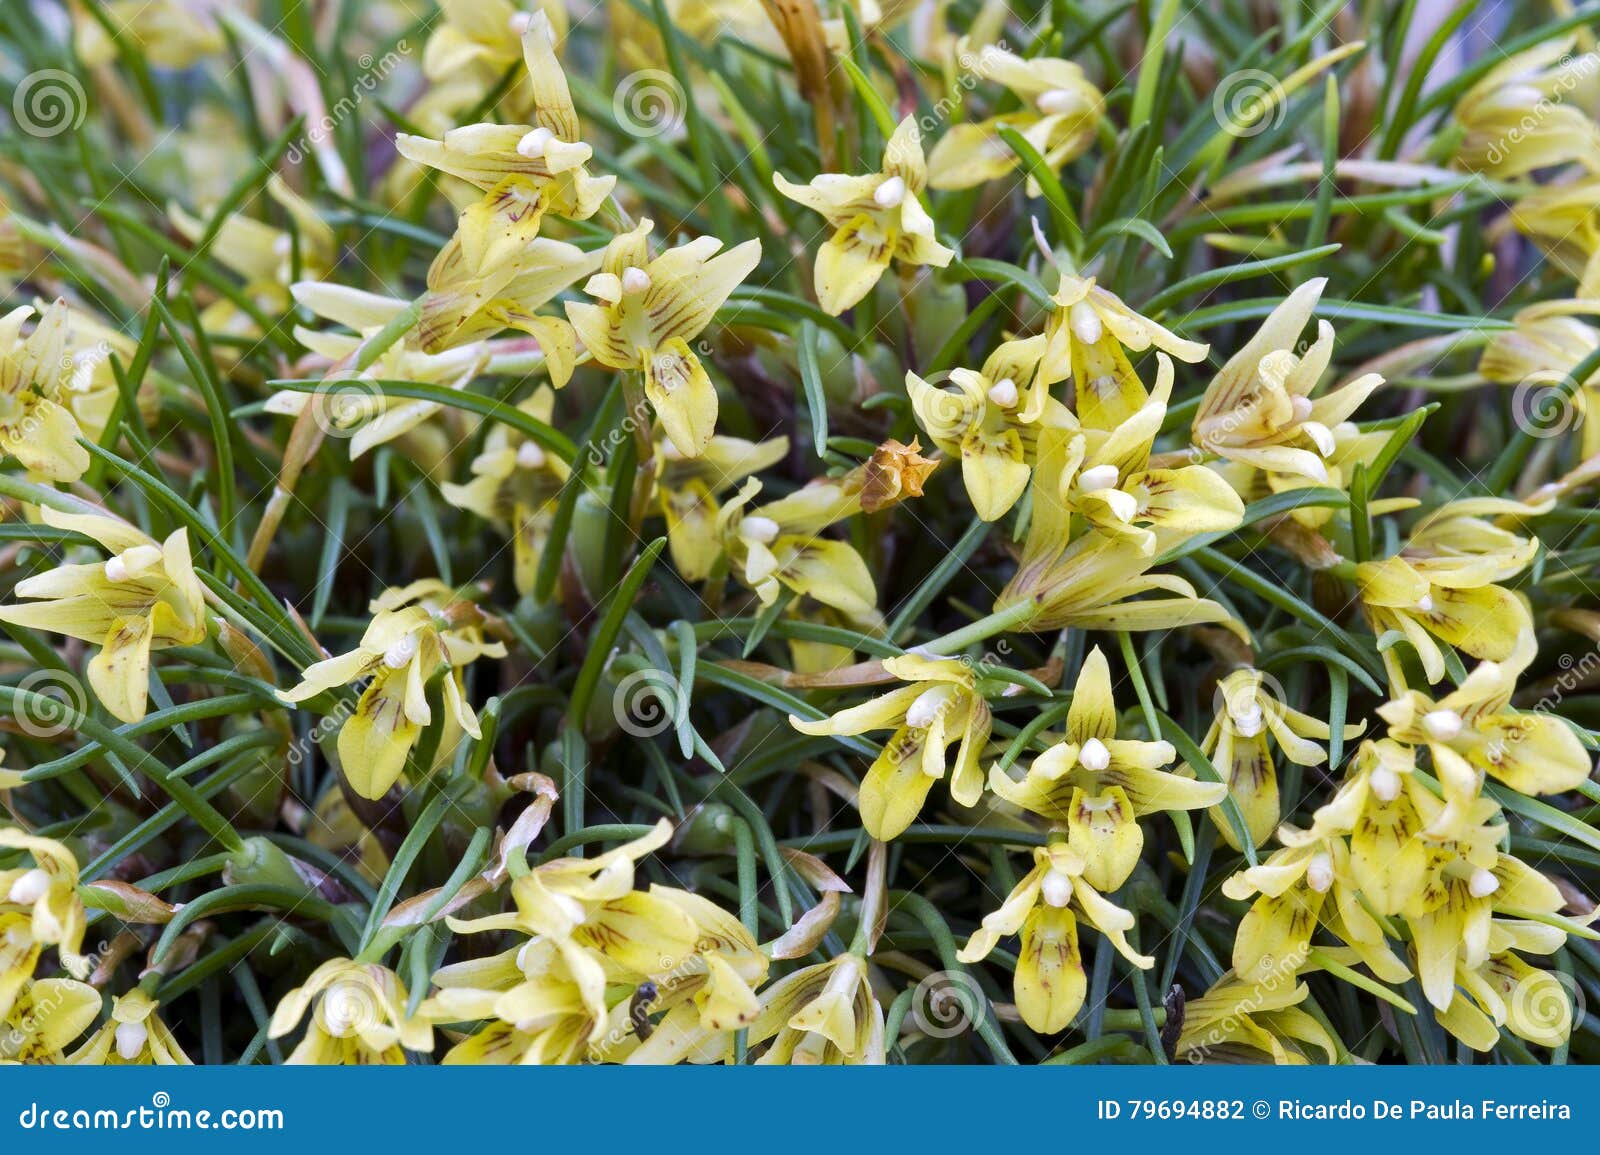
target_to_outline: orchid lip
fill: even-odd
[[[779,523],[773,519],[758,515],[751,515],[742,519],[739,526],[740,536],[764,545],[770,545],[778,536],[781,530]]]
[[[416,655],[419,647],[415,634],[407,634],[386,648],[382,659],[385,666],[391,669],[400,669],[407,665]]]
[[[8,894],[8,901],[19,905],[30,906],[46,895],[50,884],[50,875],[41,868],[35,867],[21,875],[13,881]]]
[[[987,392],[988,399],[1003,408],[1008,409],[1015,407],[1019,399],[1019,394],[1014,381],[1007,376],[994,384]]]
[[[531,130],[520,139],[517,146],[517,153],[527,159],[537,159],[545,155],[549,145],[554,139],[554,134],[550,129],[541,126]]]
[[[1072,896],[1072,882],[1071,877],[1059,870],[1052,868],[1045,875],[1041,883],[1041,896],[1049,906],[1059,909],[1067,906]]]

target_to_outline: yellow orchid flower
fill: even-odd
[[[1503,662],[1485,661],[1476,666],[1458,688],[1436,701],[1418,690],[1409,690],[1377,709],[1395,741],[1429,748],[1453,821],[1462,804],[1477,799],[1485,773],[1522,794],[1554,794],[1576,789],[1589,779],[1592,760],[1575,733],[1559,718],[1546,713],[1512,711],[1509,704],[1519,676],[1536,655],[1537,645],[1531,632],[1521,635],[1513,653]]]
[[[433,1048],[432,1029],[424,1019],[406,1014],[407,992],[399,977],[385,967],[339,958],[320,964],[303,984],[286,994],[271,1016],[267,1037],[277,1039],[287,1035],[312,1011],[303,1039],[285,1060],[289,1065],[405,1065],[405,1051],[428,1052]]]
[[[1526,606],[1515,594],[1494,583],[1516,577],[1531,561],[1538,543],[1531,540],[1521,547],[1480,554],[1445,552],[1409,556],[1406,552],[1384,560],[1361,563],[1355,569],[1355,579],[1365,612],[1377,633],[1399,629],[1416,651],[1429,683],[1438,683],[1445,675],[1445,659],[1436,639],[1483,660],[1503,661],[1511,657],[1519,637],[1533,627]],[[1401,686],[1404,682],[1395,655],[1385,650],[1384,658],[1392,681]]]
[[[833,481],[814,483],[782,499],[745,511],[762,486],[752,477],[717,513],[717,530],[733,572],[758,595],[763,605],[771,605],[785,587],[797,594],[811,597],[861,623],[877,622],[876,587],[864,560],[849,543],[820,536],[828,526],[861,510],[860,492],[849,492]]]
[[[346,778],[360,797],[380,799],[401,776],[413,746],[433,720],[426,684],[438,674],[449,734],[461,731],[477,739],[480,735],[476,716],[465,697],[460,670],[480,657],[504,657],[504,645],[484,642],[477,624],[481,616],[471,603],[454,599],[442,582],[426,579],[407,587],[390,590],[370,604],[374,616],[356,650],[312,664],[295,687],[277,692],[280,699],[294,705],[333,689],[369,679],[354,710],[338,729],[337,747]],[[441,756],[448,757],[455,741],[441,741]]]
[[[516,910],[475,919],[449,919],[449,925],[460,934],[512,929],[554,941],[577,982],[591,992],[604,992],[604,975],[600,960],[642,976],[670,971],[695,950],[699,937],[694,920],[657,885],[646,891],[634,890],[635,863],[665,844],[672,834],[672,824],[663,818],[647,835],[593,858],[564,858],[541,864],[516,878],[511,887]]]
[[[956,45],[956,58],[975,75],[998,82],[1016,96],[1020,107],[972,124],[956,124],[940,139],[929,158],[930,182],[938,189],[968,189],[999,178],[1018,166],[1019,158],[996,132],[1001,126],[1014,129],[1036,149],[1054,172],[1089,149],[1104,111],[1104,98],[1077,64],[1051,57],[1024,58],[992,43],[973,51],[965,36]],[[1041,194],[1036,180],[1030,175],[1027,192],[1031,198]]]
[[[526,242],[536,235],[546,210],[571,219],[587,219],[600,208],[616,183],[616,176],[591,177],[585,167],[592,157],[592,147],[582,142],[577,113],[555,51],[555,31],[546,11],[527,13],[520,45],[532,94],[531,124],[479,123],[451,129],[439,140],[402,133],[396,136],[396,149],[407,159],[466,181],[487,195],[466,210],[476,227],[488,228],[494,221],[513,230],[512,235]],[[491,0],[508,10],[504,31],[511,32],[511,12],[503,0]],[[469,18],[494,25],[493,13]],[[467,15],[457,3],[455,15]]]
[[[647,1001],[636,998],[613,1008],[607,1036],[622,1035],[618,1046],[602,1050],[602,1059],[636,1065],[659,1065],[680,1062],[713,1062],[725,1060],[732,1050],[734,1032],[755,1022],[762,1008],[756,990],[766,978],[770,962],[750,933],[737,918],[702,896],[672,888],[660,888],[661,896],[681,908],[695,923],[699,935],[694,954],[666,975],[652,978],[655,995]],[[640,1012],[662,1015],[646,1033],[639,1030]]]
[[[1278,834],[1283,846],[1260,864],[1237,873],[1223,883],[1223,894],[1236,901],[1255,899],[1237,928],[1232,955],[1233,971],[1248,982],[1289,982],[1310,964],[1313,934],[1322,925],[1348,945],[1382,980],[1403,982],[1411,973],[1386,944],[1383,926],[1364,908],[1351,866],[1348,844],[1342,835],[1319,830],[1301,831],[1285,825]]]
[[[905,385],[919,424],[941,450],[961,460],[965,489],[979,517],[992,522],[1008,512],[1028,486],[1038,424],[1076,427],[1067,408],[1049,394],[1048,381],[1063,376],[1064,372],[1051,373],[1043,364],[1048,342],[1043,335],[1003,343],[987,358],[981,371],[954,369],[947,377],[956,387],[955,392],[931,384],[913,372],[906,372]]]
[[[1219,710],[1201,744],[1201,750],[1227,777],[1227,791],[1239,807],[1254,846],[1262,846],[1279,823],[1280,811],[1279,793],[1272,749],[1274,745],[1291,761],[1302,766],[1321,766],[1328,754],[1318,743],[1330,740],[1331,731],[1327,723],[1288,706],[1265,684],[1262,672],[1245,667],[1229,674],[1218,684]],[[1241,849],[1233,827],[1219,808],[1212,811],[1210,817],[1227,843],[1236,850]],[[1356,737],[1365,730],[1365,722],[1344,726],[1345,740]]]
[[[1546,252],[1555,265],[1578,281],[1577,297],[1592,299],[1600,295],[1600,175],[1591,175],[1570,183],[1543,187],[1520,198],[1512,208],[1511,218],[1518,231],[1531,238]]]
[[[432,978],[437,992],[419,1006],[418,1017],[434,1024],[472,1022],[484,1024],[455,1044],[440,1060],[443,1065],[569,1065],[585,1062],[604,1028],[606,986],[625,983],[628,977],[600,960],[587,959],[598,972],[599,983],[580,979],[567,964],[568,956],[550,940],[536,939],[512,950],[485,958],[471,959],[441,968]]]
[[[472,480],[464,484],[442,483],[439,491],[452,506],[472,512],[509,532],[513,542],[515,587],[520,595],[531,592],[540,559],[554,519],[560,491],[570,475],[570,467],[547,452],[536,442],[504,424],[496,423],[485,439],[483,450],[471,461]],[[548,425],[554,413],[554,392],[543,385],[517,408]]]
[[[89,963],[81,953],[86,926],[86,913],[78,894],[79,868],[74,854],[63,844],[10,827],[0,827],[0,848],[25,851],[34,863],[0,871],[0,1017],[7,1012],[32,976],[43,946],[56,946],[62,965],[76,978],[87,977]]]
[[[1452,1035],[1476,1051],[1487,1052],[1500,1044],[1500,1028],[1539,1046],[1554,1047],[1567,1042],[1578,1019],[1571,993],[1554,972],[1533,967],[1511,949],[1493,951],[1485,961],[1474,968],[1457,961],[1455,998],[1447,1009],[1435,1009],[1435,1017]],[[1554,942],[1542,933],[1535,934],[1529,948],[1547,954],[1565,941],[1565,935],[1557,930]],[[1547,932],[1552,929],[1533,922],[1518,923],[1536,932]],[[1508,920],[1496,920],[1491,934],[1507,934],[1500,927]]]
[[[66,1048],[96,1021],[102,1009],[101,994],[88,984],[72,979],[48,978],[30,982],[22,988],[6,1013],[0,1016],[0,1064],[59,1065],[68,1062]]]
[[[1054,307],[1047,328],[1048,348],[1044,363],[1052,375],[1063,367],[1073,378],[1076,415],[1083,428],[1110,432],[1132,417],[1147,401],[1148,395],[1128,357],[1128,352],[1141,353],[1153,347],[1189,364],[1204,361],[1210,346],[1183,339],[1133,310],[1114,294],[1097,284],[1094,277],[1083,278],[1064,272],[1052,300]]]
[[[455,125],[460,112],[478,106],[518,62],[526,59],[525,41],[537,12],[548,20],[553,40],[558,43],[566,37],[569,21],[563,0],[535,0],[522,6],[507,0],[438,0],[439,15],[424,46],[422,70],[431,87],[408,115],[413,123]],[[519,117],[529,110],[536,93],[527,74],[522,74],[501,98],[500,108]]]
[[[1248,493],[1257,480],[1265,485],[1261,495],[1288,493],[1298,489],[1324,485],[1347,492],[1358,465],[1371,466],[1391,437],[1391,431],[1380,429],[1363,432],[1353,421],[1343,421],[1331,427],[1332,450],[1322,459],[1327,481],[1320,482],[1303,474],[1258,470],[1253,467],[1232,462],[1221,463],[1220,473],[1243,482],[1236,487]],[[1308,529],[1320,529],[1336,518],[1337,510],[1327,506],[1302,506],[1289,512],[1293,520]],[[1413,507],[1415,500],[1407,497],[1371,499],[1368,503],[1369,515],[1376,516]]]
[[[1422,834],[1438,817],[1443,805],[1416,777],[1415,750],[1389,739],[1363,741],[1352,760],[1350,771],[1332,798],[1313,813],[1313,832],[1320,835],[1348,834],[1349,870],[1354,885],[1379,915],[1398,915],[1410,905],[1426,884],[1428,853]]]
[[[895,260],[906,266],[947,267],[955,252],[936,241],[933,221],[921,199],[928,177],[915,116],[902,119],[885,148],[880,172],[856,176],[826,173],[814,177],[808,185],[797,185],[774,173],[773,182],[781,194],[823,215],[835,232],[818,252],[815,267],[815,290],[819,304],[828,313],[836,316],[863,300]]]
[[[297,417],[309,407],[332,432],[348,434],[352,461],[378,446],[409,436],[445,408],[437,402],[388,398],[372,381],[395,380],[444,385],[453,389],[464,389],[480,376],[488,361],[488,350],[482,342],[450,349],[436,354],[424,352],[402,341],[381,353],[368,369],[357,372],[341,367],[351,363],[363,343],[360,336],[298,328],[295,335],[301,343],[336,367],[326,375],[327,385],[317,394],[283,389],[269,396],[263,407],[267,413]],[[301,294],[302,286],[296,286],[296,296],[328,303],[318,293]],[[397,313],[404,303],[395,301]],[[348,317],[334,304],[333,309]]]
[[[435,353],[489,337],[509,328],[530,334],[538,341],[551,382],[559,389],[569,380],[576,361],[576,339],[570,325],[561,318],[541,315],[536,311],[599,266],[600,252],[587,253],[570,244],[541,237],[523,240],[466,213],[461,218],[459,229],[430,265],[415,339],[426,352]]]
[[[31,911],[8,902],[0,906],[0,1019],[9,1011],[18,994],[32,978],[44,945],[33,933]]]
[[[1124,883],[1138,864],[1145,837],[1137,819],[1152,813],[1203,808],[1219,802],[1227,792],[1223,783],[1202,783],[1162,770],[1177,757],[1171,743],[1117,738],[1118,721],[1108,663],[1098,646],[1088,653],[1073,690],[1064,741],[1053,744],[1033,761],[1024,778],[1017,782],[997,767],[990,773],[990,789],[1003,798],[1052,822],[1056,829],[1070,831],[1070,842],[1084,858],[1083,876],[1089,885],[1102,892],[1114,891]]]
[[[1508,180],[1554,166],[1575,162],[1592,172],[1600,172],[1600,128],[1571,97],[1587,88],[1593,97],[1592,81],[1586,79],[1582,57],[1573,56],[1573,36],[1552,39],[1507,58],[1490,70],[1458,100],[1453,115],[1465,131],[1456,155],[1465,168]]]
[[[61,634],[102,646],[86,667],[91,688],[109,712],[124,722],[137,722],[146,715],[151,651],[203,642],[207,631],[203,588],[195,575],[186,530],[179,528],[160,544],[127,522],[99,513],[68,513],[42,506],[39,515],[46,525],[84,534],[113,555],[104,562],[68,564],[18,582],[13,593],[29,601],[0,607],[0,621]]]
[[[1587,419],[1593,405],[1600,404],[1600,372],[1592,376],[1570,395],[1571,413],[1556,408],[1544,409],[1540,389],[1556,387],[1569,376],[1582,360],[1600,346],[1600,330],[1578,317],[1600,315],[1600,299],[1541,302],[1518,311],[1513,320],[1513,328],[1496,333],[1484,350],[1479,362],[1479,372],[1490,382],[1535,390],[1525,397],[1513,399],[1513,406],[1526,403],[1527,409],[1518,415],[1537,423],[1540,429],[1565,430],[1574,413],[1580,418],[1582,456],[1586,459],[1600,452],[1600,422]]]
[[[1319,277],[1299,286],[1265,319],[1257,334],[1222,367],[1204,392],[1192,429],[1195,446],[1229,460],[1276,473],[1301,475],[1321,485],[1329,481],[1326,459],[1335,455],[1337,445],[1332,429],[1346,421],[1369,395],[1383,384],[1382,376],[1369,373],[1313,400],[1311,396],[1327,369],[1333,353],[1334,331],[1327,321],[1318,321],[1318,339],[1302,354],[1295,352],[1302,333],[1313,314],[1327,280]]]
[[[36,313],[32,306],[22,306],[0,317],[0,449],[35,475],[56,482],[74,482],[89,468],[89,453],[76,442],[83,434],[70,408],[76,360],[67,343],[69,320],[66,303],[59,299],[43,311],[32,331],[24,338],[21,328]]]
[[[1040,431],[1032,488],[1033,497],[1031,517],[1019,567],[996,601],[996,612],[1032,606],[1024,624],[1035,630],[1066,628],[1143,631],[1215,622],[1242,635],[1242,628],[1219,603],[1200,597],[1189,582],[1175,575],[1148,573],[1155,556],[1192,535],[1184,526],[1158,527],[1152,554],[1145,554],[1122,538],[1092,531],[1072,536],[1072,510],[1067,498],[1080,455],[1069,431],[1045,428]],[[1158,590],[1174,596],[1143,598],[1139,595]]]
[[[1425,996],[1436,1011],[1448,1013],[1455,998],[1460,967],[1475,971],[1489,961],[1495,936],[1495,914],[1503,914],[1515,919],[1527,915],[1554,915],[1565,903],[1553,882],[1515,857],[1498,851],[1496,844],[1506,831],[1504,825],[1482,826],[1469,840],[1450,842],[1431,848],[1427,885],[1404,913],[1411,935],[1418,978]]]
[[[160,1016],[156,1000],[144,990],[136,989],[114,999],[110,1016],[106,1023],[70,1056],[69,1062],[78,1065],[193,1065]]]
[[[725,1034],[753,1021],[757,1012],[753,988],[766,973],[766,959],[738,921],[705,900],[669,887],[634,890],[634,863],[666,842],[673,828],[664,819],[650,834],[592,859],[558,859],[527,870],[512,883],[515,912],[449,923],[458,933],[511,930],[534,936],[525,946],[496,958],[446,968],[434,977],[441,992],[424,1007],[434,1021],[497,1020],[453,1049],[446,1062],[576,1062],[590,1054],[607,1061],[663,1062],[694,1053],[704,1062],[720,1057],[730,1043]],[[665,1009],[668,1034],[652,1045],[639,1016]],[[608,994],[619,986],[634,988],[634,996],[619,1003]]]
[[[859,954],[846,952],[825,963],[805,967],[773,983],[761,996],[759,1013],[747,1031],[752,1048],[771,1041],[756,1061],[759,1065],[881,1065],[885,1062],[884,1011],[872,990],[867,960]]]
[[[1087,860],[1071,843],[1062,841],[1034,849],[1034,867],[1024,876],[999,908],[986,917],[956,957],[967,965],[984,960],[1004,936],[1021,935],[1013,994],[1024,1023],[1041,1034],[1053,1034],[1068,1027],[1082,1005],[1088,986],[1077,935],[1079,917],[1106,937],[1124,958],[1145,970],[1154,967],[1155,959],[1137,953],[1126,940],[1126,932],[1135,925],[1134,915],[1107,900],[1086,878]]]
[[[977,688],[977,675],[969,661],[956,658],[939,658],[912,653],[882,660],[885,671],[908,684],[827,718],[810,722],[790,714],[790,724],[802,733],[813,735],[851,735],[890,728],[894,732],[862,781],[858,803],[864,825],[873,838],[885,841],[895,838],[916,819],[934,782],[949,776],[951,795],[962,806],[973,806],[982,796],[983,776],[979,760],[991,733],[992,716],[987,702]],[[946,759],[948,745],[960,742],[953,770]]]
[[[1290,975],[1277,975],[1270,981],[1248,982],[1229,970],[1200,998],[1186,1003],[1183,1027],[1175,1047],[1177,1058],[1191,1063],[1235,1061],[1238,1056],[1263,1056],[1276,1065],[1304,1065],[1314,1061],[1335,1062],[1341,1049],[1319,1020],[1299,1007],[1310,996],[1309,986]],[[1311,1049],[1321,1051],[1321,1060],[1315,1060]]]
[[[559,388],[569,379],[576,355],[573,333],[563,320],[534,312],[598,266],[601,253],[587,253],[573,245],[540,237],[527,242],[495,244],[492,232],[472,231],[464,226],[440,251],[429,270],[419,323],[399,347],[406,352],[436,354],[466,346],[512,327],[538,339],[551,380]],[[305,281],[291,286],[296,303],[367,338],[390,323],[409,307],[405,301],[325,282]],[[336,362],[348,357],[358,346],[348,338],[299,328],[295,336],[310,349]],[[400,372],[413,362],[384,366]]]
[[[787,436],[756,442],[724,435],[714,435],[699,456],[687,457],[667,437],[658,437],[655,447],[655,492],[657,505],[666,522],[669,548],[675,566],[686,581],[695,582],[708,579],[723,551],[718,529],[719,493],[782,460],[790,450]]]
[[[1065,500],[1095,529],[1111,537],[1126,539],[1144,556],[1154,555],[1161,531],[1182,531],[1185,535],[1229,531],[1243,521],[1244,505],[1222,474],[1203,465],[1151,468],[1150,453],[1165,417],[1174,377],[1172,364],[1164,354],[1158,354],[1158,376],[1154,390],[1136,412],[1109,431],[1087,428],[1072,443],[1062,477]]]
[[[715,431],[717,394],[700,360],[688,342],[704,330],[733,290],[754,270],[761,256],[760,241],[750,239],[719,255],[723,241],[705,236],[650,258],[647,240],[653,224],[645,219],[634,231],[614,237],[605,249],[599,273],[589,279],[584,290],[601,304],[568,302],[565,307],[572,325],[594,360],[610,368],[643,372],[645,392],[668,436],[681,453],[691,458],[703,453]]]
[[[433,1022],[487,1022],[446,1054],[443,1063],[571,1064],[591,1060],[645,1064],[720,1060],[731,1050],[732,1032],[753,1021],[759,1008],[753,989],[767,973],[767,958],[738,920],[704,898],[674,888],[653,887],[647,896],[631,890],[632,855],[643,855],[657,843],[654,837],[625,847],[598,867],[599,880],[588,876],[577,860],[565,860],[552,872],[563,902],[595,906],[604,920],[578,935],[543,934],[501,955],[454,964],[434,973],[435,992],[418,1013]],[[629,893],[648,900],[659,916],[663,903],[684,915],[693,929],[692,954],[672,959],[682,943],[676,923],[667,929],[672,941],[638,937],[648,927],[620,911]],[[615,934],[638,940],[629,952],[603,946]],[[541,914],[516,921],[517,930],[550,925]],[[628,874],[622,898],[602,899],[594,884],[615,892]],[[619,987],[633,993],[616,998]],[[661,1012],[659,1024],[648,1019]]]
[[[127,365],[137,354],[138,343],[118,329],[103,322],[83,307],[58,301],[54,305],[36,298],[33,306],[41,319],[55,308],[64,309],[63,370],[58,401],[70,411],[84,438],[98,443],[103,436],[120,396],[112,362],[113,355]],[[146,417],[153,418],[155,409],[146,403],[156,400],[147,388],[137,400]]]

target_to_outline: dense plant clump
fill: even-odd
[[[942,0],[422,0],[29,0],[0,9],[8,129],[0,141],[0,746],[0,1063],[1568,1063],[1600,1053],[1584,1007],[1599,997],[1600,711],[1600,419],[1600,6]]]

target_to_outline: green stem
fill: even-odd
[[[999,610],[934,640],[918,648],[935,655],[944,656],[956,653],[969,645],[1012,630],[1026,622],[1035,614],[1037,606],[1030,600],[1025,600],[1003,610]]]

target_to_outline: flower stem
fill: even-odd
[[[939,656],[954,654],[969,645],[1012,630],[1026,622],[1037,609],[1031,600],[1024,600],[1006,609],[997,611],[917,648]]]

